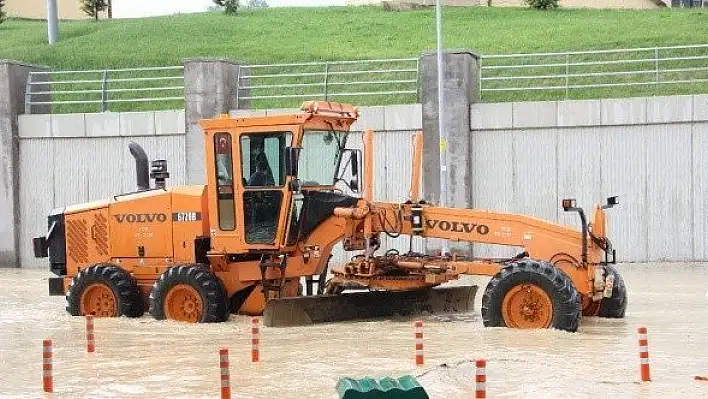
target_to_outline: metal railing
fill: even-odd
[[[76,111],[84,109],[97,110],[102,112],[110,110],[111,104],[144,103],[184,102],[184,66],[158,67],[71,71],[33,71],[28,75],[25,99],[25,113],[32,113],[33,107],[57,112],[57,105],[59,110]]]
[[[480,87],[483,102],[647,96],[651,95],[708,93],[708,44],[696,45],[565,52],[488,55],[481,57]],[[289,63],[241,66],[237,85],[238,107],[256,108],[295,107],[304,99],[345,101],[362,105],[377,105],[418,102],[419,58],[399,58],[347,61]],[[31,72],[27,81],[26,112],[89,112],[113,110],[138,110],[160,108],[181,108],[184,104],[184,66],[73,71]]]
[[[416,101],[418,80],[418,59],[414,58],[319,62],[241,66],[238,84],[239,102],[247,101],[258,107],[294,105],[297,100],[309,99],[330,100],[345,99],[365,104],[370,103],[372,98],[376,98],[375,102],[384,104]]]
[[[480,77],[482,100],[487,101],[542,99],[601,98],[609,95],[622,96],[660,94],[676,92],[685,93],[708,92],[708,45],[691,45],[689,46],[656,47],[553,53],[533,53],[483,56]]]

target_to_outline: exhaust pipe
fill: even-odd
[[[136,166],[136,173],[137,187],[138,191],[145,191],[150,189],[148,163],[148,159],[146,154],[141,146],[134,142],[129,142],[129,148],[131,155],[135,158]]]

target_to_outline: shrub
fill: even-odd
[[[239,6],[240,6],[239,1],[240,0],[213,0],[215,4],[223,8],[223,12],[228,15],[233,15],[237,14]]]
[[[536,9],[543,10],[554,9],[559,7],[559,0],[525,0],[528,5]]]
[[[6,15],[6,14],[3,9],[4,9],[5,4],[5,0],[0,0],[0,24],[5,21]]]
[[[90,17],[94,18],[95,20],[99,20],[99,13],[106,10],[108,6],[106,0],[81,0],[81,10]]]

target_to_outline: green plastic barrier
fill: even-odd
[[[358,380],[346,377],[339,380],[336,387],[340,399],[429,399],[428,395],[422,387],[413,376],[406,375],[396,379],[389,377],[383,377],[377,380],[370,377],[366,377]]]

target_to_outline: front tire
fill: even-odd
[[[228,319],[228,314],[226,302],[226,291],[220,280],[204,265],[194,264],[172,267],[165,271],[154,284],[149,299],[149,312],[154,319],[161,320],[168,319],[196,323],[223,322]]]
[[[609,265],[605,265],[608,274],[614,274],[614,279],[612,295],[610,298],[603,298],[600,303],[600,307],[598,315],[599,317],[608,318],[624,318],[627,305],[627,292],[625,284],[616,267]]]
[[[67,303],[66,309],[69,314],[77,316],[93,315],[97,317],[116,317],[124,315],[128,317],[141,317],[144,312],[144,304],[141,292],[134,278],[126,271],[118,266],[107,264],[99,264],[81,270],[73,279],[66,295]]]
[[[552,328],[572,332],[577,331],[581,314],[581,304],[580,295],[568,276],[550,263],[525,259],[506,265],[489,281],[482,299],[482,314],[483,322],[486,327],[534,328]]]

